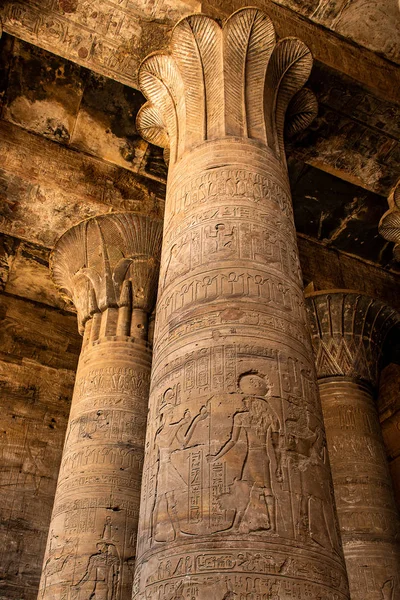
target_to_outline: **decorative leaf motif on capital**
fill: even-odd
[[[244,8],[232,14],[222,27],[214,19],[199,13],[182,19],[173,30],[169,52],[158,52],[147,57],[139,69],[139,84],[148,101],[139,112],[137,122],[138,131],[147,141],[169,149],[171,163],[175,162],[187,151],[206,141],[232,136],[254,139],[269,146],[280,160],[285,164],[284,145],[285,128],[292,134],[307,126],[317,115],[317,103],[313,92],[302,90],[312,69],[312,56],[306,45],[296,38],[286,38],[277,42],[273,23],[266,14],[255,8]],[[287,123],[293,118],[293,125]]]
[[[384,343],[391,329],[400,323],[400,316],[394,309],[371,297],[353,292],[338,291],[310,294],[306,299],[306,305],[311,331],[312,342],[314,350],[317,373],[319,379],[327,377],[344,376],[368,382],[371,386],[376,386],[378,382]]]
[[[396,187],[393,194],[394,208],[385,213],[382,218],[379,225],[379,233],[387,240],[395,243],[393,251],[394,259],[400,263],[400,181]]]
[[[73,302],[77,310],[80,329],[94,313],[113,307],[118,307],[130,303],[133,308],[140,308],[150,313],[154,306],[156,294],[162,238],[162,224],[147,217],[130,213],[111,213],[86,220],[68,230],[57,242],[51,256],[51,265],[52,276],[61,293]]]

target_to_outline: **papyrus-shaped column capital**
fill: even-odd
[[[79,327],[82,332],[86,321],[97,312],[129,305],[133,309],[137,308],[149,313],[153,310],[156,296],[162,236],[162,224],[147,217],[131,213],[111,213],[86,220],[68,230],[58,241],[51,255],[51,267],[53,279],[63,295],[72,300],[77,310]]]
[[[388,334],[393,327],[400,322],[400,315],[392,308],[375,299],[356,292],[340,291],[316,293],[308,296],[306,303],[312,334],[312,339],[316,360],[317,375],[319,380],[329,377],[344,376],[366,382],[374,388],[377,386],[384,343]]]
[[[392,195],[389,196],[389,204],[393,206],[383,215],[379,225],[379,233],[387,240],[395,243],[393,254],[396,261],[400,262],[400,181],[395,188]]]
[[[249,138],[268,146],[284,164],[284,132],[292,134],[306,127],[316,115],[317,107],[314,95],[303,87],[309,76],[312,65],[312,57],[307,45],[295,38],[277,39],[272,21],[266,14],[256,8],[243,8],[231,15],[221,28],[217,21],[205,15],[197,14],[182,19],[174,28],[168,52],[157,52],[146,58],[142,64],[139,73],[140,87],[149,100],[141,109],[137,121],[139,132],[147,141],[166,148],[172,165],[185,153],[204,142],[229,137]]]

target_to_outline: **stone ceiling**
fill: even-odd
[[[364,47],[381,54],[386,58],[396,63],[400,63],[400,25],[398,0],[275,0],[276,3],[292,9],[303,16],[308,18],[313,22],[319,24],[344,37],[351,40]]]
[[[167,45],[172,27],[179,18],[194,12],[202,11],[215,17],[224,18],[244,4],[239,0],[113,0],[4,0],[1,15],[5,31],[95,71],[130,85],[135,85],[139,62],[150,52]],[[254,0],[252,4],[266,10],[274,20],[279,35],[299,35],[310,47],[316,58],[338,68],[345,73],[349,71],[362,71],[358,64],[360,55],[359,47],[370,50],[395,63],[400,61],[400,29],[397,0]],[[335,60],[344,51],[340,37],[353,43],[353,52],[340,63]],[[377,63],[373,56],[368,57],[364,55],[363,62]],[[325,28],[324,39],[321,44],[320,25]],[[382,76],[374,84],[383,84]]]
[[[0,42],[0,151],[3,157],[0,174],[0,232],[46,249],[51,247],[63,231],[83,218],[114,209],[135,210],[161,218],[164,204],[166,172],[161,150],[143,141],[136,131],[135,117],[145,98],[135,87],[138,65],[147,53],[166,44],[173,24],[181,16],[201,9],[221,18],[243,5],[238,1],[152,0],[3,0],[2,16],[5,34]],[[391,18],[396,1],[388,0],[384,19],[379,1],[319,0],[266,2],[254,2],[268,11],[281,35],[298,35],[311,46],[316,60],[309,84],[319,99],[319,114],[312,126],[287,144],[288,159],[298,235],[326,248],[356,256],[388,272],[398,273],[398,269],[391,258],[391,246],[378,235],[377,224],[387,208],[387,197],[400,176],[400,109],[398,91],[400,85],[398,20]],[[378,19],[380,28],[365,25]],[[354,16],[358,10],[364,18],[357,20]],[[385,44],[381,43],[384,30]]]

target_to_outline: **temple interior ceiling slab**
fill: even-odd
[[[398,4],[397,0],[274,0],[278,4],[289,8],[323,26],[366,48],[379,53],[396,63],[400,62],[400,29],[398,15]]]
[[[112,0],[4,0],[1,16],[5,31],[104,75],[130,85],[137,85],[137,73],[140,62],[149,52],[167,46],[173,25],[180,17],[202,11],[217,18],[225,18],[233,11],[243,6],[240,0],[221,1],[213,0],[147,1]],[[394,67],[399,60],[400,35],[396,0],[309,0],[305,2],[296,0],[255,0],[252,4],[266,11],[273,19],[279,36],[298,35],[310,46],[315,58],[380,90],[381,95],[390,94],[390,85],[385,76],[389,73],[398,80],[399,76]]]
[[[0,145],[4,158],[1,171],[0,228],[2,232],[49,249],[63,231],[84,218],[114,210],[134,210],[145,214],[162,215],[167,169],[160,149],[144,141],[136,131],[135,118],[145,99],[135,88],[104,76],[8,34],[4,34],[1,43],[2,86],[1,95]],[[333,249],[354,255],[382,267],[397,268],[391,261],[391,246],[378,234],[377,225],[387,206],[387,196],[399,177],[400,107],[396,103],[381,99],[353,79],[317,61],[309,82],[319,101],[319,114],[312,126],[288,142],[287,147],[297,229],[299,234]]]

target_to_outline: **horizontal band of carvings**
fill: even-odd
[[[287,315],[273,315],[270,310],[263,312],[260,308],[264,305],[258,304],[255,308],[240,306],[238,302],[237,307],[227,308],[223,307],[219,309],[211,306],[201,314],[197,314],[195,319],[187,318],[178,314],[176,318],[169,320],[168,324],[164,324],[164,328],[169,328],[167,337],[162,330],[158,329],[159,340],[154,348],[154,355],[158,356],[169,347],[172,351],[175,344],[186,337],[190,341],[192,333],[196,333],[201,341],[209,338],[209,330],[213,326],[218,328],[219,333],[214,336],[221,339],[228,334],[233,335],[237,334],[241,335],[250,333],[258,338],[280,340],[283,333],[291,338],[297,349],[309,347],[309,337],[305,327],[299,324],[297,316],[293,320]]]
[[[85,446],[87,436],[96,441],[101,438],[111,442],[130,443],[136,446],[139,444],[144,445],[144,439],[147,416],[147,411],[142,414],[137,414],[137,412],[122,410],[119,407],[114,409],[87,411],[69,422],[66,440],[75,446]]]
[[[354,292],[344,291],[327,291],[309,295],[306,299],[306,305],[311,328],[312,340],[316,361],[317,374],[319,379],[335,376],[344,376],[359,380],[365,381],[375,387],[378,380],[384,343],[390,330],[400,322],[400,316],[394,309],[371,297]]]
[[[196,306],[199,302],[215,304],[228,301],[241,301],[247,303],[256,303],[269,304],[277,310],[277,316],[286,312],[299,316],[303,315],[304,301],[300,290],[293,286],[292,282],[284,277],[276,277],[269,271],[255,268],[246,270],[238,268],[230,271],[213,270],[207,276],[203,273],[198,276],[187,278],[186,282],[161,295],[157,309],[162,316],[162,320],[169,319],[172,315],[176,316],[177,311],[183,311]]]
[[[162,224],[147,217],[131,213],[112,213],[95,217],[82,222],[68,230],[57,242],[51,256],[51,266],[53,279],[63,295],[73,302],[77,310],[80,328],[96,313],[108,311],[107,315],[103,315],[99,327],[103,334],[108,336],[120,332],[129,334],[133,309],[139,309],[147,313],[151,312],[155,303],[162,237]]]
[[[239,544],[236,540],[231,542],[229,548],[223,548],[216,540],[214,549],[210,551],[199,542],[198,551],[188,548],[184,554],[176,553],[172,544],[168,557],[163,553],[159,556],[158,564],[154,566],[148,580],[149,590],[153,597],[153,592],[172,589],[178,579],[178,589],[183,590],[200,587],[213,599],[213,587],[223,581],[228,591],[225,596],[226,600],[235,597],[228,594],[231,587],[236,590],[236,594],[245,598],[279,598],[278,594],[280,590],[289,598],[316,598],[320,595],[328,600],[342,600],[348,597],[346,575],[337,562],[328,561],[325,555],[319,556],[315,553],[304,553],[301,558],[292,555],[290,543],[286,548],[279,548],[273,543],[260,545],[256,539],[250,544]]]
[[[287,236],[287,229],[290,223],[286,222],[282,223],[282,218],[279,218],[278,212],[274,220],[270,213],[265,210],[264,206],[258,206],[255,208],[241,201],[249,187],[245,187],[241,194],[242,198],[233,197],[233,203],[230,194],[228,185],[226,189],[227,200],[226,204],[221,206],[208,206],[196,212],[191,212],[190,216],[184,216],[179,224],[176,224],[171,232],[166,232],[164,239],[165,247],[172,245],[178,237],[193,234],[198,227],[211,227],[214,220],[223,221],[227,220],[241,223],[242,228],[247,227],[253,230],[268,229],[266,222],[277,235]],[[193,201],[194,206],[202,201],[196,196]],[[197,189],[203,184],[199,175],[200,180]],[[291,204],[290,197],[287,201]],[[279,208],[284,209],[281,204]],[[220,203],[220,193],[218,199]],[[211,202],[214,197],[210,197]],[[192,187],[196,190],[196,186]]]
[[[93,488],[97,493],[99,489],[104,489],[104,494],[111,489],[119,490],[123,489],[124,493],[137,492],[140,490],[140,473],[133,476],[129,474],[107,473],[88,473],[80,473],[60,482],[57,488],[57,497],[63,497],[69,493],[74,495],[83,493],[86,487]]]
[[[104,493],[104,496],[89,494],[84,496],[80,499],[60,501],[55,507],[53,511],[53,517],[59,516],[59,514],[93,508],[102,507],[111,509],[112,507],[116,505],[130,513],[130,516],[137,514],[137,504],[136,500],[132,500],[124,495],[117,491],[112,493],[111,496]]]
[[[166,258],[160,277],[162,290],[167,278],[170,286],[179,278],[185,278],[188,272],[194,273],[205,276],[224,259],[227,269],[230,262],[233,269],[237,268],[238,263],[244,265],[268,264],[268,268],[290,277],[297,283],[301,282],[301,273],[298,255],[294,239],[288,237],[287,232],[281,231],[278,224],[276,228],[267,222],[263,226],[238,219],[213,218],[208,224],[192,226],[190,230],[182,231],[164,244],[164,254]]]
[[[160,52],[150,55],[142,64],[139,71],[139,85],[149,101],[140,110],[137,120],[138,131],[148,141],[169,149],[171,163],[175,163],[185,152],[207,140],[215,140],[227,136],[248,137],[269,146],[284,164],[284,130],[291,134],[307,126],[317,114],[316,100],[312,92],[302,89],[309,76],[312,65],[311,53],[304,43],[294,38],[287,38],[277,41],[273,23],[266,14],[255,8],[244,8],[232,14],[221,27],[217,21],[205,15],[192,15],[179,21],[173,31],[168,52]]]
[[[177,166],[169,169],[164,228],[165,251],[183,232],[195,234],[204,221],[204,228],[224,222],[239,219],[244,225],[255,226],[268,224],[287,239],[295,238],[295,231],[289,181],[287,171],[269,148],[257,141],[246,138],[227,137],[220,140],[204,143],[184,155]]]

